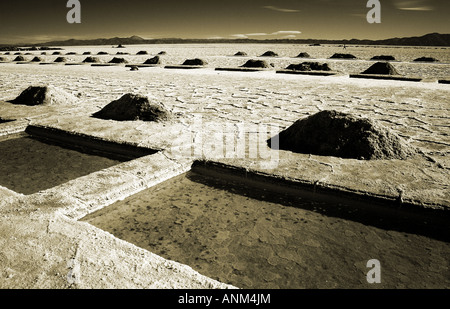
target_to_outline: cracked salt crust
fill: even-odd
[[[0,135],[21,131],[29,124],[48,126],[95,136],[114,141],[131,141],[144,146],[165,148],[174,146],[171,141],[178,138],[178,146],[185,147],[191,143],[191,126],[195,115],[201,115],[204,121],[220,127],[229,122],[247,121],[256,124],[276,125],[282,130],[298,119],[326,109],[334,109],[372,118],[383,123],[421,149],[431,160],[419,159],[396,162],[363,162],[279,152],[280,163],[277,169],[266,170],[258,166],[258,161],[247,159],[222,159],[218,161],[288,178],[298,178],[327,185],[337,185],[355,190],[397,196],[401,187],[404,200],[424,201],[424,206],[449,208],[449,154],[450,138],[448,132],[449,86],[444,84],[357,80],[342,77],[279,76],[269,72],[258,72],[254,75],[233,72],[219,73],[209,70],[182,72],[153,68],[130,72],[121,67],[96,68],[81,66],[41,66],[0,64],[0,100],[6,101],[14,98],[30,84],[51,84],[79,97],[79,105],[65,108],[52,106],[44,107],[24,107],[0,102],[1,117],[19,121],[0,125]],[[151,176],[160,164],[175,174],[186,170],[195,157],[182,158],[165,153],[152,159],[148,158],[103,171],[42,192],[26,196],[1,188],[0,213],[1,255],[0,288],[231,288],[227,285],[202,276],[187,266],[165,260],[147,251],[115,238],[110,234],[75,220],[84,214],[165,179]],[[169,108],[180,112],[179,122],[164,124],[102,122],[89,116],[122,94],[136,91],[160,101]],[[74,259],[74,247],[78,249]],[[101,174],[108,177],[96,178]]]

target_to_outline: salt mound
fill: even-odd
[[[60,55],[63,53],[59,52],[53,52],[52,55]]]
[[[157,54],[159,55],[166,55],[167,53],[168,52],[162,51]]]
[[[108,55],[108,53],[106,52],[101,51],[96,54],[98,55]]]
[[[238,51],[235,55],[234,53],[234,56],[247,56],[247,53],[239,51],[239,53]]]
[[[58,57],[54,62],[58,63],[62,63],[67,62],[67,59],[64,57]]]
[[[183,65],[200,66],[206,65],[207,63],[207,62],[201,59],[197,58],[193,59],[189,59],[184,62]]]
[[[270,68],[270,66],[266,61],[262,60],[249,60],[241,67],[248,68]]]
[[[83,55],[91,55],[91,52],[84,52]]]
[[[135,55],[146,55],[149,53],[146,51],[140,51]]]
[[[30,86],[25,90],[15,99],[11,102],[14,104],[33,106],[40,105],[48,105],[69,104],[73,104],[77,102],[77,98],[61,89],[51,86]]]
[[[329,58],[332,59],[357,59],[357,57],[351,54],[347,54],[335,53],[334,55]]]
[[[369,68],[365,71],[361,73],[363,74],[367,74],[384,75],[400,75],[397,71],[393,65],[388,62],[378,62],[374,64]]]
[[[141,120],[144,121],[162,121],[170,119],[170,112],[166,110],[163,104],[151,103],[147,97],[136,94],[126,94],[117,100],[112,102],[106,106],[100,111],[94,114],[93,117],[106,120],[129,121]]]
[[[362,118],[358,118],[349,114],[333,111],[323,111],[316,114],[300,120],[296,122],[290,127],[278,135],[280,148],[282,150],[287,150],[299,153],[311,154],[325,156],[332,156],[353,159],[375,160],[382,159],[404,159],[416,153],[415,149],[407,144],[398,136],[394,133],[369,119]],[[267,142],[271,146],[272,140]]]
[[[413,61],[415,62],[438,62],[440,61],[432,57],[420,57],[422,58],[418,58]]]
[[[293,64],[289,65],[286,69],[290,70],[301,71],[331,71],[331,69],[328,65],[327,63],[321,64],[317,62],[304,62],[300,64]]]
[[[145,64],[161,64],[161,61],[159,56],[155,56],[155,57],[148,59],[143,63]]]
[[[390,61],[394,61],[396,60],[395,57],[388,55],[382,55],[378,56],[375,56],[371,58],[371,60],[375,60]]]
[[[116,64],[125,64],[129,62],[123,58],[119,58],[115,57],[110,61],[109,62],[109,63]]]
[[[12,61],[17,62],[26,61],[26,59],[22,56],[18,56]]]
[[[95,57],[88,57],[82,62],[85,63],[98,63],[100,62],[99,58]]]
[[[272,51],[268,51],[266,52],[259,57],[278,57],[278,54]]]
[[[311,58],[311,57],[308,53],[304,52],[300,53],[297,57],[298,58]]]
[[[35,57],[30,61],[33,62],[39,62],[43,61],[42,58],[35,56],[37,57]]]

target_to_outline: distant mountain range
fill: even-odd
[[[265,40],[245,39],[185,39],[175,38],[153,39],[145,39],[138,36],[133,36],[126,38],[104,38],[88,40],[83,40],[73,39],[62,41],[54,41],[38,44],[27,44],[13,45],[16,47],[21,46],[36,47],[40,46],[44,47],[53,46],[75,46],[110,45],[116,47],[129,45],[146,44],[192,44],[199,43],[203,44],[212,43],[268,43],[281,44],[285,43],[296,44],[335,44],[358,45],[377,45],[400,46],[441,46],[446,47],[450,46],[450,34],[431,33],[423,36],[417,37],[394,38],[381,40],[353,39],[347,40],[333,40],[311,39],[269,39]],[[4,50],[6,45],[2,45]],[[9,47],[13,47],[11,44]]]

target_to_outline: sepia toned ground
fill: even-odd
[[[167,70],[161,67],[131,71],[123,66],[104,67],[0,63],[0,119],[17,121],[0,123],[0,136],[22,132],[29,125],[48,127],[93,136],[120,143],[127,142],[161,151],[154,155],[116,164],[30,195],[20,194],[0,183],[0,248],[0,288],[226,288],[231,286],[203,276],[191,267],[166,259],[78,219],[188,171],[195,159],[204,159],[262,174],[365,196],[380,197],[392,200],[401,199],[407,205],[447,212],[450,206],[449,115],[449,86],[430,81],[414,82],[351,79],[346,74],[327,77],[277,74],[273,71],[259,72],[219,72],[210,67],[197,70]],[[296,120],[326,109],[332,109],[374,119],[401,136],[422,153],[408,160],[363,161],[306,155],[268,149],[265,140],[291,125]],[[169,123],[119,122],[94,119],[91,115],[125,93],[138,93],[162,103],[177,116]],[[78,97],[78,104],[29,107],[8,103],[30,85],[54,85]],[[449,243],[441,241],[429,248],[439,261],[438,272],[448,274]],[[236,151],[238,136],[245,138],[244,152]],[[425,65],[419,72],[431,72],[437,67]],[[23,186],[31,175],[24,173]],[[223,149],[231,149],[226,157]],[[448,288],[448,281],[441,286]]]

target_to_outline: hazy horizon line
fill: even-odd
[[[245,40],[252,41],[305,41],[312,40],[335,41],[349,41],[353,40],[366,41],[380,41],[392,39],[413,38],[419,38],[424,36],[433,34],[446,35],[450,34],[450,33],[430,32],[424,34],[407,36],[388,37],[381,39],[355,38],[357,37],[349,38],[332,39],[322,38],[290,38],[284,37],[272,38],[268,38],[236,37],[232,38],[222,37],[196,38],[171,37],[157,38],[145,38],[139,35],[119,36],[89,38],[71,37],[64,37],[52,39],[41,40],[38,42],[28,42],[24,41],[15,43],[11,42],[0,43],[0,45],[6,46],[4,45],[18,46],[46,44],[54,42],[65,42],[73,40],[80,41],[110,40],[115,39],[130,39],[134,37],[140,38],[144,41],[169,40],[181,40],[189,41],[187,40],[206,41],[241,41]]]

